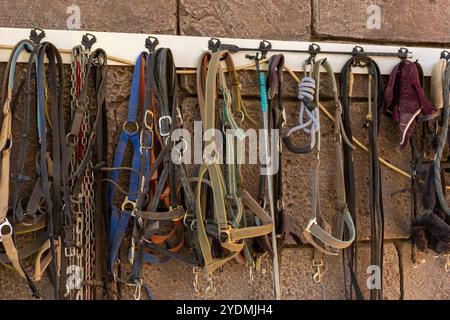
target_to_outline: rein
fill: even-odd
[[[348,83],[353,83],[353,75],[351,71],[353,67],[363,68],[367,68],[369,76],[368,87],[368,108],[366,118],[365,127],[367,131],[369,142],[369,157],[370,161],[369,172],[370,189],[369,196],[369,206],[371,233],[370,239],[371,243],[371,265],[377,265],[380,269],[380,273],[383,274],[383,265],[384,223],[384,218],[381,183],[381,175],[378,154],[378,146],[377,142],[379,123],[379,117],[382,107],[382,103],[381,94],[382,94],[379,68],[375,61],[368,57],[363,55],[356,55],[347,61],[341,72],[341,101],[343,109],[343,115],[342,119],[344,129],[349,140],[352,141],[352,122],[350,117],[351,97],[352,86]],[[355,226],[357,222],[356,217],[357,210],[356,205],[356,195],[357,191],[355,181],[354,159],[353,150],[348,144],[344,144],[344,171],[346,199],[347,206]],[[352,284],[358,299],[363,299],[360,288],[356,280],[357,243],[356,240],[344,255],[344,265],[348,266],[351,274]],[[382,288],[370,289],[370,297],[377,300],[382,299]],[[352,290],[346,290],[349,298],[352,298]],[[357,238],[357,233],[355,229],[355,238]]]

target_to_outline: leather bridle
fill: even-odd
[[[205,90],[205,100],[203,112],[203,131],[211,134],[205,143],[204,154],[204,161],[199,170],[196,198],[197,202],[196,210],[196,222],[198,239],[204,261],[204,272],[210,274],[235,257],[244,249],[246,239],[252,238],[270,233],[273,227],[271,218],[250,195],[243,187],[242,182],[238,181],[239,166],[236,161],[226,165],[228,174],[225,176],[225,166],[219,163],[220,153],[218,146],[220,137],[213,132],[216,127],[217,76],[219,76],[219,85],[224,98],[223,113],[223,125],[231,129],[238,135],[242,132],[234,118],[235,112],[239,110],[241,101],[240,94],[240,85],[230,52],[225,50],[216,52],[211,56],[207,71]],[[206,194],[204,184],[211,188],[213,200],[213,206],[214,220],[205,219],[207,209],[204,205]],[[261,226],[242,226],[245,220],[244,205],[260,218]],[[225,252],[220,258],[213,255],[211,238],[215,240]],[[221,60],[224,60],[231,77],[232,89],[228,88],[225,73],[222,68]],[[234,154],[236,146],[227,142],[226,149],[227,157]]]
[[[22,52],[27,51],[31,53],[28,64],[31,65],[35,62],[37,67],[37,60],[35,48],[35,44],[31,41],[27,40],[23,40],[16,45],[11,54],[6,70],[3,82],[2,99],[3,103],[3,116],[0,134],[1,163],[0,198],[0,241],[2,242],[6,255],[2,260],[6,262],[10,262],[20,275],[25,278],[30,288],[33,297],[39,299],[40,295],[38,290],[33,281],[22,266],[21,259],[38,251],[43,245],[45,241],[35,241],[33,245],[18,251],[16,246],[13,226],[7,218],[9,197],[10,169],[10,162],[12,146],[12,125],[14,108],[19,99],[13,99],[13,93],[15,69],[18,57]],[[25,154],[19,161],[19,171],[23,174],[18,176],[19,183],[26,179],[23,175],[24,170],[23,166]],[[29,114],[29,107],[30,97],[28,93],[25,98],[24,114]],[[28,122],[24,122],[23,133],[23,139],[27,138]],[[31,72],[28,72],[26,80],[28,87],[31,81]],[[22,154],[26,153],[25,145],[22,149]],[[20,193],[20,189],[17,189],[16,193]],[[29,66],[28,70],[32,69]],[[31,252],[27,253],[32,248]]]

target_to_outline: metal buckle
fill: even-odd
[[[12,227],[7,218],[5,218],[5,221],[1,224],[0,225],[0,242],[2,241],[2,237],[5,236],[10,236],[12,233]]]
[[[311,230],[310,230],[313,225],[316,224],[317,224],[317,219],[315,218],[311,219],[310,219],[306,228],[305,227],[305,231],[309,232],[310,234],[311,232]]]
[[[178,126],[182,126],[184,121],[182,115],[181,111],[179,107],[176,107],[177,115],[176,114],[176,119]]]
[[[159,128],[160,136],[165,137],[169,135],[170,133],[170,127],[172,122],[172,118],[170,116],[164,115],[166,116],[161,116],[158,121],[159,124]],[[169,123],[167,123],[168,127],[168,131],[164,132],[163,133],[163,128],[162,124],[163,120],[165,120]]]
[[[154,113],[150,110],[148,108],[145,112],[144,117],[144,124],[147,129],[151,131],[153,130],[154,117]],[[147,116],[150,116],[151,121],[147,120],[150,118]]]
[[[143,145],[143,138],[144,130],[140,131],[140,137],[139,135],[140,145],[140,152],[143,156],[143,151],[146,150],[148,151],[149,150],[153,148],[154,134],[153,130],[148,130],[148,132],[150,136],[150,144],[149,146]]]
[[[135,290],[133,297],[136,300],[140,300],[141,296],[141,289],[143,282],[143,280],[141,279],[137,280],[136,279]]]
[[[183,220],[184,223],[185,219],[186,214],[187,216],[187,211],[185,211],[183,207],[181,205],[177,205],[177,206],[173,208],[171,207],[169,208],[169,212],[172,212],[177,210],[185,213],[184,214],[182,217],[178,218],[177,218],[172,219],[170,220],[174,222]]]
[[[232,242],[231,235],[232,227],[228,225],[226,229],[221,229],[219,232],[219,238],[221,243],[230,243]],[[223,242],[221,239],[221,235],[224,234],[226,234],[227,238],[226,241]]]
[[[123,202],[121,207],[122,211],[126,211],[126,207],[128,205],[132,205],[132,210],[127,210],[128,211],[134,211],[134,210],[136,206],[136,202],[129,200],[129,198],[130,197],[126,196]]]

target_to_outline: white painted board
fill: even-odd
[[[52,42],[59,49],[71,50],[74,46],[80,44],[82,36],[87,32],[94,34],[98,41],[94,46],[103,48],[108,55],[116,57],[133,62],[141,51],[145,49],[144,44],[148,34],[102,32],[58,30],[45,30],[46,34],[44,41]],[[208,41],[211,37],[198,37],[167,35],[159,35],[151,34],[159,39],[159,47],[170,47],[174,55],[175,62],[178,68],[195,68],[199,57],[202,52],[208,49]],[[21,40],[29,37],[30,29],[18,28],[0,28],[0,61],[8,61],[11,48],[3,48],[3,46],[13,46]],[[350,53],[355,45],[362,46],[366,52],[389,52],[396,53],[401,46],[389,46],[354,43],[317,42],[323,51],[344,51]],[[413,59],[418,59],[422,66],[425,75],[430,75],[432,67],[439,59],[442,48],[416,47],[408,47]],[[310,42],[269,40],[275,49],[286,49],[307,50]],[[285,53],[286,63],[293,70],[298,71],[302,69],[303,62],[309,55],[301,53]],[[251,39],[219,38],[225,44],[234,44],[240,47],[257,48],[262,39]],[[395,57],[372,57],[380,66],[381,74],[389,74],[393,67],[398,63],[399,59]],[[317,58],[327,56],[335,72],[339,73],[342,67],[351,55],[340,55],[336,54],[328,55],[319,54]],[[237,66],[246,64],[250,62],[245,56],[246,52],[240,52],[232,55]],[[63,62],[70,63],[70,57],[69,53],[63,53]],[[121,65],[118,61],[110,60],[110,65]],[[354,68],[355,73],[365,72],[365,69]],[[20,60],[25,62],[25,56]],[[274,53],[270,52],[268,56]]]

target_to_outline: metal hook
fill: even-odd
[[[29,37],[31,41],[35,43],[36,45],[40,43],[43,38],[45,38],[46,35],[44,30],[39,28],[33,28],[30,32],[30,37]],[[39,32],[39,33],[37,32],[38,30]]]
[[[313,281],[316,283],[320,283],[322,279],[323,275],[322,267],[324,266],[323,260],[321,259],[319,260],[313,260],[312,264],[314,272],[313,277]]]
[[[446,59],[448,62],[450,58],[450,52],[446,50],[443,50],[441,53],[440,58],[442,59]]]
[[[210,40],[208,40],[208,49],[214,53],[218,51],[219,51],[221,44],[221,40],[217,38],[210,38]]]
[[[405,47],[401,47],[398,51],[398,57],[402,60],[404,60],[408,58],[409,50]]]
[[[319,45],[315,43],[311,43],[308,48],[309,55],[310,55],[306,62],[307,64],[311,64],[311,65],[315,63],[315,59],[317,55],[320,51],[320,47]]]
[[[86,50],[90,51],[94,43],[95,44],[97,41],[95,35],[88,33],[86,33],[86,34],[82,36],[82,40],[81,43],[84,47]]]
[[[135,291],[133,297],[136,300],[140,300],[141,296],[141,291],[142,281],[143,283],[142,279],[138,280],[137,280],[135,288]]]
[[[159,42],[158,38],[152,36],[148,36],[145,41],[145,46],[149,51],[150,53],[154,51],[156,47],[159,43]]]
[[[267,55],[268,51],[270,51],[272,49],[272,45],[269,41],[265,40],[262,40],[259,45],[259,48],[258,48],[261,53],[261,59],[265,59]]]
[[[352,56],[361,56],[365,55],[365,53],[363,47],[359,46],[355,46],[352,50]]]

